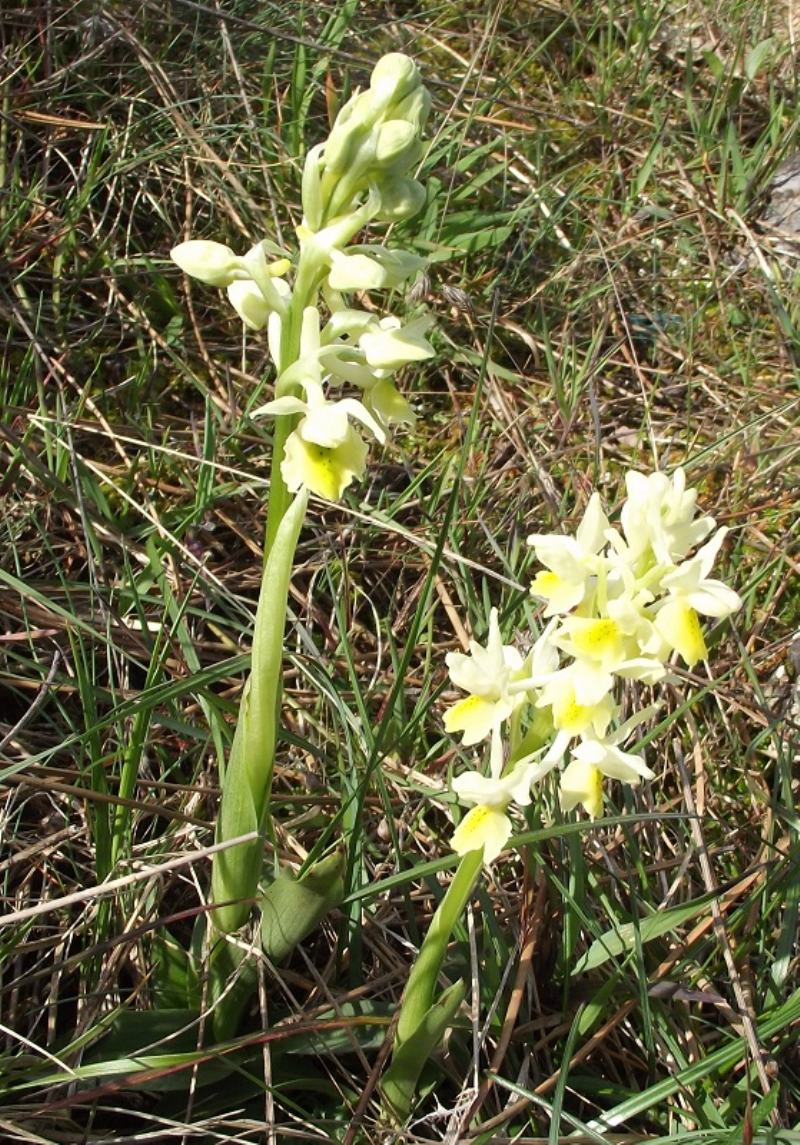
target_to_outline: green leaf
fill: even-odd
[[[488,227],[482,230],[462,233],[452,233],[448,235],[449,245],[456,250],[469,254],[475,254],[487,248],[492,248],[500,246],[513,234],[516,228],[510,225],[502,225],[502,226]]]
[[[162,1043],[167,1042],[171,1053],[190,1053],[197,1050],[199,1010],[176,1007],[145,1011],[122,1010],[113,1019],[109,1031],[99,1044],[100,1054],[94,1046],[83,1058],[87,1064],[104,1059],[113,1060],[138,1056],[144,1049],[153,1054],[160,1049],[167,1049]]]
[[[399,1124],[404,1123],[409,1114],[420,1074],[429,1057],[439,1045],[464,997],[466,987],[463,980],[459,980],[444,991],[438,1000],[426,1013],[414,1032],[394,1051],[391,1064],[380,1084],[386,1108],[392,1118]]]
[[[773,38],[768,38],[759,42],[747,53],[744,63],[744,69],[747,79],[751,81],[755,79],[772,50],[774,42]]]
[[[200,998],[200,991],[197,973],[190,954],[182,947],[170,933],[166,931],[155,935],[153,946],[153,992],[156,1005],[160,1010],[199,1006]]]
[[[262,913],[261,935],[263,950],[273,962],[281,962],[313,930],[330,910],[341,903],[344,896],[344,881],[345,857],[342,852],[337,852],[316,864],[299,880],[289,870],[284,870],[261,898],[260,905]]]
[[[579,960],[572,973],[576,975],[597,968],[613,957],[618,957],[634,947],[637,928],[642,944],[660,937],[682,925],[686,921],[705,911],[717,895],[710,894],[678,907],[656,913],[640,920],[636,924],[629,922],[607,931],[594,941],[584,956]]]
[[[142,1090],[161,1093],[185,1090],[195,1061],[196,1086],[201,1087],[213,1084],[231,1073],[234,1063],[228,1058],[204,1061],[198,1049],[200,1009],[165,1008],[148,1011],[123,1010],[113,1019],[108,1033],[86,1053],[81,1078],[98,1082],[110,1081],[123,1073],[135,1076],[137,1072],[163,1068],[165,1076],[132,1083]],[[172,1072],[171,1067],[182,1062],[186,1064],[186,1069]]]
[[[640,1116],[651,1108],[663,1108],[665,1103],[673,1094],[681,1092],[692,1092],[692,1088],[715,1073],[732,1068],[743,1057],[742,1042],[739,1037],[733,1037],[728,1042],[691,1065],[624,1100],[610,1110],[605,1111],[595,1120],[589,1123],[588,1129],[600,1129],[603,1133]],[[789,1038],[794,1039],[794,1032],[789,1033],[790,1028],[800,1020],[800,990],[796,990],[783,1005],[760,1016],[758,1023],[759,1042],[763,1047],[772,1038],[786,1033]]]

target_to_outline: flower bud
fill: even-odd
[[[402,53],[388,53],[379,60],[373,70],[370,81],[370,91],[376,103],[383,109],[402,100],[421,84],[420,74],[414,60]]]
[[[379,201],[379,207],[375,218],[381,222],[392,222],[405,220],[416,214],[424,205],[426,198],[426,189],[422,184],[412,178],[398,178],[382,173],[384,176],[373,186]]]
[[[421,148],[414,126],[405,120],[391,119],[382,124],[377,131],[374,159],[374,166],[383,172],[395,171],[399,174],[405,171],[420,158]]]
[[[226,287],[239,278],[243,277],[241,259],[227,246],[218,242],[203,240],[190,240],[179,244],[170,250],[170,256],[183,272],[209,285],[217,287]]]
[[[392,119],[403,119],[413,125],[417,134],[421,135],[427,121],[431,106],[431,97],[429,91],[422,84],[400,102],[391,106]]]
[[[367,91],[356,95],[342,108],[338,115],[324,147],[324,160],[326,171],[337,175],[350,174],[358,156],[360,164],[369,159],[370,155],[358,155],[365,143],[369,151],[374,144],[371,139],[376,118],[371,93]]]
[[[260,291],[252,281],[236,281],[227,286],[227,294],[229,301],[245,325],[251,330],[261,330],[267,324],[269,315],[272,311]]]

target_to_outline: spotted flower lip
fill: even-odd
[[[349,424],[343,438],[334,446],[324,447],[308,440],[302,435],[302,423],[287,439],[281,466],[281,472],[289,492],[296,492],[304,488],[329,501],[339,501],[350,482],[363,476],[368,452],[367,446]]]
[[[512,832],[512,823],[504,809],[490,805],[480,804],[471,808],[454,832],[450,841],[453,849],[460,857],[482,848],[484,863],[488,865],[496,860],[504,848]]]
[[[315,307],[304,309],[298,360],[279,379],[279,385],[301,387],[305,397],[284,393],[254,410],[252,416],[300,416],[299,422],[287,438],[281,463],[281,473],[289,490],[294,492],[303,487],[329,500],[338,500],[352,481],[363,475],[368,448],[352,425],[351,420],[358,422],[377,440],[382,443],[387,439],[383,426],[361,401],[350,397],[331,402],[327,397],[323,386],[320,346],[319,313]]]
[[[367,447],[351,425],[350,418],[354,418],[367,428],[378,441],[385,441],[385,431],[366,407],[357,399],[327,400],[320,386],[310,381],[306,389],[306,400],[286,394],[261,407],[253,414],[283,416],[301,414],[301,420],[286,441],[280,471],[291,493],[303,487],[329,500],[337,501],[352,481],[362,476],[366,465]]]

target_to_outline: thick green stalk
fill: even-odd
[[[277,724],[281,702],[283,637],[290,580],[298,536],[305,514],[307,494],[304,489],[293,500],[280,471],[286,442],[296,419],[280,416],[275,425],[262,581],[253,637],[251,672],[245,687],[231,751],[224,777],[216,840],[221,842],[252,830],[262,833],[268,818]],[[216,854],[212,875],[212,896],[215,903],[229,902],[214,911],[213,924],[226,934],[246,924],[261,875],[261,839]],[[283,320],[278,378],[299,358],[303,310],[316,299],[320,269],[301,251],[292,299]],[[287,391],[277,382],[277,397]]]
[[[396,1034],[396,1046],[406,1040],[415,1030],[432,1003],[438,977],[450,937],[469,900],[482,865],[483,849],[470,852],[462,858],[451,883],[435,913],[419,953],[410,973],[401,1004],[401,1011]]]
[[[216,839],[221,842],[251,831],[263,832],[268,814],[282,678],[283,642],[288,592],[297,541],[307,505],[307,493],[303,490],[294,499],[280,522],[264,569],[253,638],[251,674],[244,689],[236,731],[224,779]],[[256,896],[262,865],[263,841],[259,838],[217,853],[212,872],[212,896],[215,903],[229,902],[214,909],[212,922],[219,931],[230,932],[244,925],[250,913],[250,901]]]
[[[483,848],[464,855],[446,893],[435,913],[409,977],[403,996],[395,1037],[392,1062],[385,1074],[381,1084],[385,1109],[394,1122],[403,1122],[409,1113],[417,1080],[427,1058],[436,1048],[453,1013],[463,996],[463,983],[451,987],[434,1003],[434,996],[439,973],[453,929],[469,901],[482,866]]]

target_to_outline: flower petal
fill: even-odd
[[[287,439],[281,467],[281,472],[289,490],[294,493],[303,486],[327,500],[338,501],[353,479],[361,477],[364,471],[368,449],[366,445],[351,428],[346,440],[334,448],[327,448],[305,440],[297,428]]]
[[[560,780],[560,803],[563,811],[568,812],[581,804],[593,820],[602,815],[603,805],[603,794],[602,773],[592,765],[576,759],[569,764],[562,774]]]
[[[595,739],[586,739],[573,749],[574,758],[584,764],[596,767],[601,773],[609,778],[618,779],[635,787],[642,779],[653,779],[654,773],[637,754],[625,752],[611,742]]]
[[[485,805],[478,805],[470,810],[461,822],[452,837],[451,844],[456,853],[463,856],[468,853],[482,848],[484,863],[489,864],[493,862],[503,849],[512,831],[512,824],[505,812],[497,808]]]
[[[488,736],[494,727],[499,725],[511,713],[511,705],[500,700],[496,701],[488,700],[480,695],[472,694],[459,701],[444,713],[444,729],[449,733],[463,731],[463,744],[469,746],[480,742]]]
[[[684,599],[677,597],[666,602],[657,615],[655,623],[658,631],[668,645],[679,653],[688,667],[692,667],[699,661],[707,659],[707,649],[697,613]]]
[[[305,414],[307,410],[307,404],[297,397],[286,395],[279,398],[274,399],[260,406],[251,413],[250,417],[273,416],[287,416],[297,414]]]
[[[261,330],[266,326],[272,309],[265,300],[261,292],[252,281],[234,281],[227,286],[227,294],[229,301],[245,325],[251,330]]]

